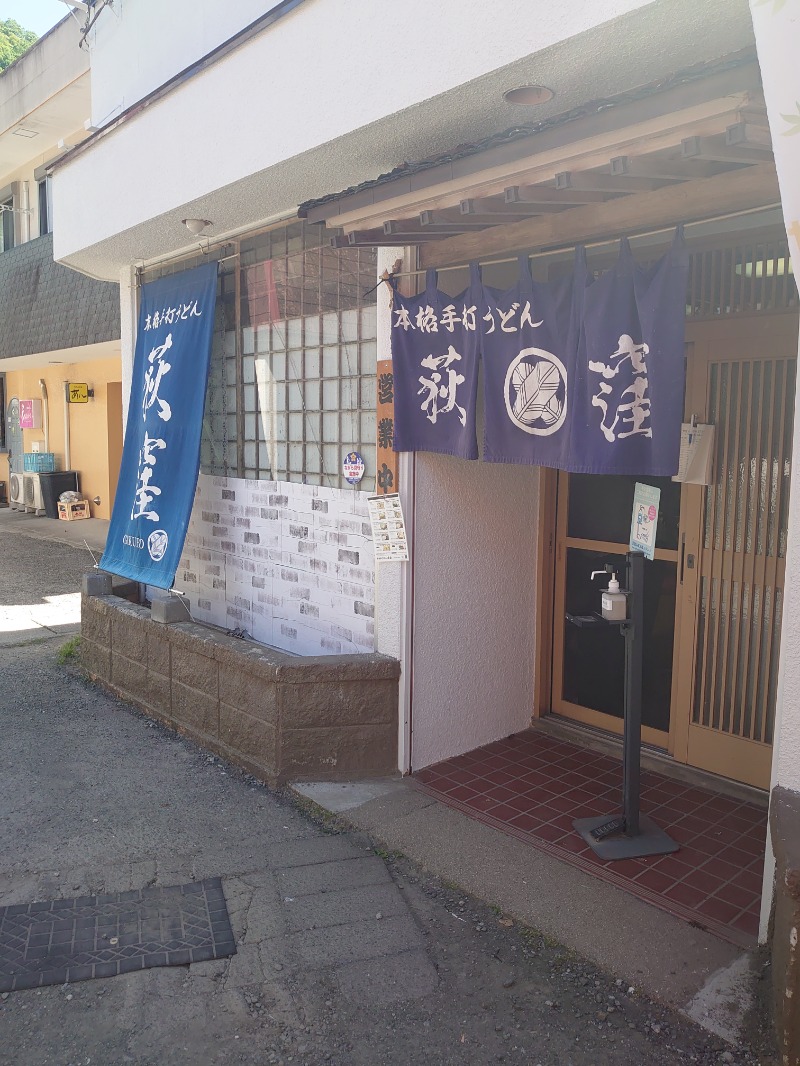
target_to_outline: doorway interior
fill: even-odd
[[[590,573],[608,562],[623,565],[629,538],[634,485],[638,479],[662,489],[654,559],[645,566],[645,667],[643,699],[643,741],[669,754],[676,761],[763,789],[768,788],[776,697],[787,529],[798,324],[796,313],[745,317],[687,324],[687,377],[685,417],[715,426],[713,473],[709,486],[681,484],[665,479],[554,474],[554,582],[550,711],[573,721],[615,734],[622,733],[624,648],[617,632],[567,626],[565,612],[582,614],[598,608],[601,583],[590,581]]]

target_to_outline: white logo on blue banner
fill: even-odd
[[[214,261],[190,271],[168,276],[143,286],[126,431],[117,490],[105,551],[99,563],[101,569],[164,589],[172,588],[189,521],[199,469],[200,440],[215,310],[218,265]]]
[[[561,360],[551,353],[537,348],[525,348],[509,365],[505,382],[505,400],[508,416],[515,425],[527,433],[535,435],[549,435],[558,431],[564,423],[567,413],[567,372]]]
[[[151,559],[157,562],[161,560],[164,556],[168,547],[169,539],[167,532],[162,529],[152,532],[148,538],[147,546]]]

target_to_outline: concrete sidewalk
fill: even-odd
[[[737,1040],[756,997],[762,962],[745,951],[640,900],[513,837],[466,816],[416,789],[410,778],[356,783],[299,783],[293,786],[294,793],[356,829],[366,831],[389,851],[400,852],[430,872],[534,928],[658,1000],[684,1012],[695,1021],[728,1040]]]
[[[730,1048],[606,973],[502,914],[407,863],[376,854],[368,834],[325,831],[292,804],[183,739],[163,729],[56,662],[57,637],[46,642],[0,649],[4,682],[0,698],[0,906],[183,884],[209,877],[221,877],[238,951],[231,957],[0,994],[0,1064],[11,1066],[84,1066],[85,1062],[145,1066],[424,1066],[484,1066],[492,1062],[524,1062],[546,1066],[766,1066],[767,1058],[742,1046]],[[490,841],[475,885],[497,900],[487,875],[491,862],[512,881],[511,862]],[[403,789],[394,798],[413,820],[414,796]],[[568,881],[554,887],[563,897],[572,892]],[[602,930],[605,917],[595,914],[594,925]]]
[[[70,637],[80,632],[80,592],[82,575],[92,569],[102,550],[107,523],[100,523],[98,529],[92,520],[67,523],[4,508],[0,512],[0,556],[3,578],[0,594],[0,648],[39,643],[57,637]]]
[[[109,526],[108,520],[94,518],[69,522],[45,517],[3,506],[0,510],[0,533],[14,533],[41,540],[57,542],[88,550],[98,556],[104,548]]]
[[[0,1063],[115,1062],[193,1064],[213,1048],[209,1062],[361,1062],[486,1062],[504,1057],[508,1035],[525,1028],[535,1061],[546,1064],[754,1062],[741,1046],[722,1051],[626,995],[629,987],[681,1011],[723,1039],[735,1042],[762,969],[747,954],[533,848],[444,806],[401,778],[352,784],[307,784],[294,788],[299,799],[369,835],[327,837],[260,787],[76,677],[65,677],[54,660],[64,634],[77,632],[80,576],[94,565],[83,541],[100,551],[106,530],[89,522],[63,523],[0,510],[0,545],[6,578],[0,593],[2,687],[0,703],[0,905],[222,876],[240,951],[230,963],[142,973],[77,987],[14,993],[0,1009],[14,1036],[0,1051]],[[436,878],[390,863],[391,881],[371,850],[371,839],[411,859]],[[375,1024],[395,1033],[400,1022],[409,1032],[395,1047],[384,1038],[377,1053],[370,1035]],[[419,1025],[438,1049],[416,1056]],[[506,981],[519,982],[519,993],[505,993]],[[677,1043],[662,1045],[666,1025]],[[532,942],[525,927],[545,934]]]

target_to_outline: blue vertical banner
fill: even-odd
[[[117,490],[105,550],[99,565],[103,570],[164,589],[171,589],[182,551],[191,512],[199,468],[200,441],[214,321],[218,265],[213,262],[189,271],[169,276],[143,286],[139,318],[126,431]]]
[[[435,271],[427,271],[425,292],[413,297],[403,297],[393,285],[391,346],[394,381],[394,451],[429,451],[477,460],[476,418],[480,331],[477,316],[481,293],[477,265],[472,265],[470,287],[454,298],[439,290]]]

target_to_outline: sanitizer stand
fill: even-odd
[[[569,622],[581,627],[619,625],[625,640],[625,670],[623,768],[623,810],[621,815],[616,814],[574,820],[574,828],[601,859],[614,860],[670,853],[679,850],[679,845],[648,817],[640,813],[640,773],[644,610],[644,554],[632,550],[627,555],[628,618],[620,622],[610,622],[598,615],[586,616],[567,616]]]

